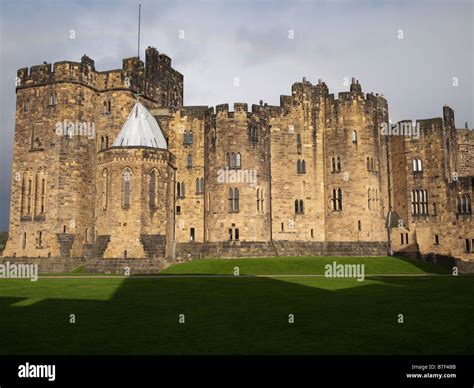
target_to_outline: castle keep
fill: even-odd
[[[389,124],[388,102],[381,94],[363,94],[361,84],[353,78],[348,91],[333,95],[321,79],[314,84],[305,79],[292,85],[290,95],[281,96],[279,105],[234,103],[215,106],[183,106],[183,76],[172,67],[170,58],[149,46],[144,62],[137,58],[124,59],[122,69],[98,72],[91,58],[83,56],[80,63],[67,61],[18,69],[17,95],[9,238],[3,256],[46,259],[81,258],[87,261],[124,260],[144,260],[157,263],[182,257],[248,257],[276,255],[383,255],[394,252],[426,256],[453,257],[467,262],[474,259],[474,229],[471,222],[474,175],[474,131],[455,127],[453,110],[445,105],[441,118]],[[400,129],[411,129],[401,135]]]

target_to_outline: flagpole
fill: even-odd
[[[141,4],[139,4],[139,9],[138,26],[138,53],[137,55],[139,59],[140,57],[140,32],[141,14]]]

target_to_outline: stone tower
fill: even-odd
[[[99,152],[97,160],[97,180],[98,194],[96,200],[96,230],[98,245],[102,250],[95,255],[105,258],[162,258],[172,256],[174,225],[174,176],[175,164],[174,157],[168,150],[166,140],[157,121],[141,103],[137,102],[112,146]]]
[[[17,94],[9,236],[4,252],[4,256],[47,257],[88,257],[104,247],[96,247],[95,214],[97,160],[100,152],[111,145],[135,103],[134,93],[140,92],[141,98],[149,108],[182,106],[183,100],[183,76],[171,67],[171,59],[150,46],[146,51],[146,63],[136,57],[124,59],[122,69],[98,72],[92,59],[84,55],[79,62],[65,61],[19,69],[17,73]]]

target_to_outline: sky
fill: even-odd
[[[344,81],[354,76],[358,79],[364,92],[382,93],[388,99],[390,120],[433,118],[442,116],[442,105],[450,105],[455,111],[456,127],[461,128],[467,120],[470,128],[474,127],[474,30],[474,8],[472,0],[408,1],[345,1],[341,0],[323,1],[173,1],[142,1],[141,34],[141,55],[143,59],[145,47],[152,46],[172,57],[172,66],[184,75],[184,105],[210,105],[239,102],[258,103],[260,99],[271,105],[278,105],[281,94],[291,94],[291,85],[304,77],[314,84],[321,78],[327,84],[331,94],[349,90]],[[79,61],[83,54],[90,55],[99,71],[121,68],[123,59],[137,55],[138,1],[46,1],[0,0],[0,231],[8,229],[9,205],[16,100],[15,81],[17,69],[47,62],[52,63],[63,60]],[[236,76],[240,80],[237,87],[234,82]]]

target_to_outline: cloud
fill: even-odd
[[[256,103],[261,99],[271,104],[279,104],[279,94],[290,94],[292,82],[300,81],[303,76],[314,83],[319,77],[327,83],[332,93],[344,92],[343,77],[357,76],[365,91],[383,92],[388,99],[391,119],[436,117],[442,115],[442,105],[447,104],[455,109],[457,126],[462,127],[465,120],[474,125],[473,50],[473,6],[471,1],[422,1],[299,1],[224,1],[142,1],[142,49],[149,45],[170,56],[174,67],[185,76],[185,105],[213,105],[238,101]],[[137,3],[133,1],[16,1],[0,2],[0,120],[2,131],[0,149],[0,230],[6,229],[8,224],[10,180],[15,110],[15,96],[14,79],[18,68],[38,64],[44,61],[77,60],[85,53],[94,59],[98,70],[121,68],[123,58],[137,55]],[[234,77],[240,77],[240,87],[233,86]],[[70,29],[75,29],[76,39],[69,39]],[[453,76],[459,80],[459,87],[452,86]],[[294,30],[294,39],[289,39],[289,30]],[[179,39],[179,32],[184,31],[185,39]],[[398,39],[399,30],[403,30],[403,39]]]

